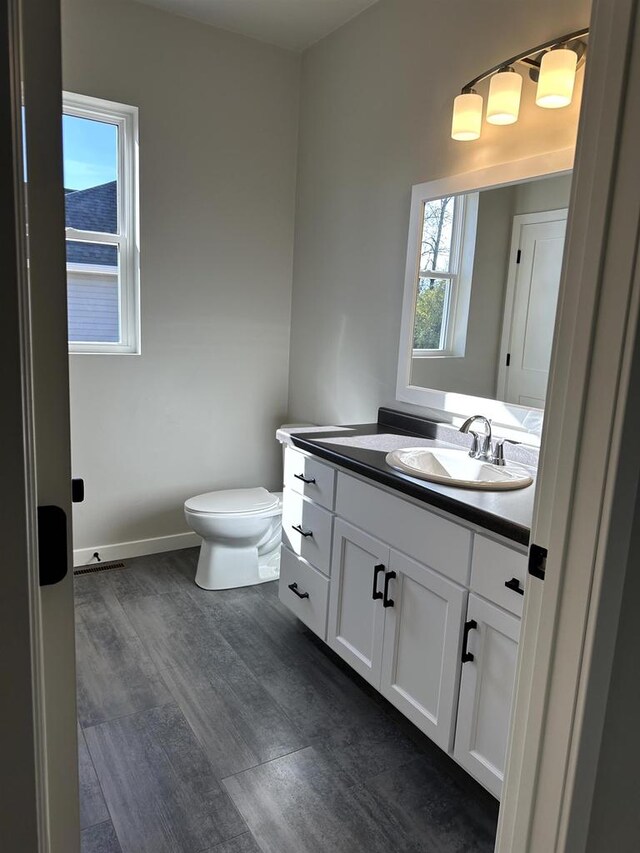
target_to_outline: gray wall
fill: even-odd
[[[450,140],[451,102],[462,84],[497,61],[551,37],[588,24],[589,0],[521,0],[499,0],[444,2],[417,0],[383,0],[309,50],[303,58],[290,384],[290,417],[318,422],[370,421],[380,403],[394,403],[402,294],[411,185],[421,182],[575,144],[579,96],[567,110],[542,111],[533,104],[533,84],[525,82],[521,119],[516,125],[502,129],[484,125],[482,139],[475,143],[457,143]]]
[[[140,107],[142,356],[71,355],[71,397],[74,475],[86,478],[86,502],[74,509],[76,549],[179,533],[187,529],[182,516],[182,501],[195,493],[217,488],[256,485],[275,487],[281,483],[281,457],[273,436],[276,425],[286,418],[295,185],[299,56],[138,4],[113,0],[63,0],[63,60],[65,89]]]
[[[504,319],[504,304],[514,215],[568,208],[571,176],[560,176],[486,191],[480,193],[471,298],[465,355],[459,358],[416,358],[412,360],[411,384],[429,388],[494,398],[496,392],[500,343]]]

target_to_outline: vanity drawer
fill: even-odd
[[[332,510],[334,505],[335,470],[311,457],[305,455],[288,446],[285,453],[284,480],[284,486],[309,498],[322,506]]]
[[[339,472],[336,493],[336,515],[371,533],[392,547],[464,586],[468,586],[472,535],[468,530],[412,503],[354,478]]]
[[[524,591],[527,574],[527,556],[477,534],[474,541],[471,578],[471,589],[518,616],[522,615],[524,594],[517,591],[517,589]]]
[[[330,573],[331,542],[333,519],[332,514],[291,489],[286,488],[283,497],[282,531],[283,541],[295,554],[302,557],[326,575]]]
[[[326,640],[326,631],[329,585],[329,580],[310,565],[290,551],[284,544],[281,548],[280,576],[279,583],[279,598],[294,614],[323,640]],[[290,587],[295,584],[295,591]]]

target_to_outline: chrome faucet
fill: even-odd
[[[492,434],[491,425],[491,421],[483,415],[474,415],[467,419],[458,430],[462,433],[472,435],[472,444],[469,453],[470,457],[478,459],[489,460],[491,455]],[[485,428],[485,433],[479,433],[471,428],[477,419],[481,421]]]
[[[502,467],[506,465],[504,454],[504,443],[517,444],[521,442],[506,438],[502,438],[492,441],[492,434],[491,421],[482,415],[474,415],[467,419],[458,430],[472,436],[472,444],[469,453],[470,457],[486,461],[497,466]],[[476,420],[481,421],[485,428],[485,433],[479,433],[470,428]]]

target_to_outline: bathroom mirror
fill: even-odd
[[[541,161],[514,164],[504,172],[498,167],[413,187],[398,375],[398,399],[464,415],[480,411],[494,417],[500,423],[538,431],[547,386],[571,185],[571,152],[558,152],[553,162]]]

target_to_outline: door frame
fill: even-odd
[[[3,193],[2,250],[8,254],[9,283],[3,290],[0,332],[3,347],[7,409],[1,421],[9,436],[3,451],[16,450],[2,476],[12,503],[2,515],[3,554],[14,585],[3,587],[3,606],[9,610],[8,626],[21,621],[2,648],[14,689],[13,703],[4,710],[3,731],[10,736],[9,752],[16,760],[3,762],[0,776],[11,796],[2,806],[13,811],[3,818],[3,833],[11,837],[15,847],[28,853],[76,853],[80,848],[73,595],[71,549],[67,547],[66,576],[60,582],[40,587],[40,554],[38,548],[38,505],[60,507],[66,515],[66,542],[71,543],[71,493],[68,361],[62,160],[62,78],[59,4],[29,0],[9,0],[3,8],[2,41],[3,87],[2,166],[12,193]],[[17,776],[30,773],[30,788],[16,786]],[[8,725],[14,712],[24,718],[23,725]]]
[[[5,3],[0,21],[0,166],[4,190],[0,195],[0,255],[4,281],[0,291],[0,360],[3,366],[3,415],[0,419],[0,445],[3,450],[3,479],[6,489],[0,521],[0,538],[3,550],[3,593],[0,597],[0,656],[4,682],[11,687],[11,701],[2,704],[2,762],[0,766],[0,786],[5,793],[0,801],[0,821],[3,836],[11,838],[17,849],[45,853],[49,850],[44,718],[42,648],[37,555],[35,445],[33,428],[32,385],[26,233],[20,85],[21,81],[20,10],[17,0]]]
[[[496,853],[585,851],[616,639],[624,579],[640,472],[637,438],[640,427],[640,411],[633,398],[633,383],[640,369],[640,340],[637,327],[640,298],[639,236],[640,232],[640,164],[637,160],[637,136],[640,129],[640,22],[638,0],[594,0],[590,43],[553,352],[531,540],[548,550],[544,581],[531,576],[525,604],[508,761]]]
[[[511,339],[514,315],[516,285],[519,269],[517,257],[521,244],[523,226],[561,220],[566,221],[568,217],[568,207],[526,214],[518,214],[513,217],[513,222],[510,247],[508,272],[503,311],[503,317],[497,385],[497,399],[505,400],[508,373],[507,372],[506,358],[511,349]],[[559,213],[564,213],[564,216],[558,216]]]

